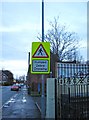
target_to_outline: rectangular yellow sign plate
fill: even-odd
[[[31,65],[31,73],[36,74],[49,74],[50,72],[50,43],[48,42],[33,42],[32,45],[32,50]]]

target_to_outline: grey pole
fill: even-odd
[[[44,91],[44,75],[42,75],[42,89],[41,102],[41,111],[42,109],[41,114],[41,118],[45,118],[45,100],[44,96],[45,98]],[[42,0],[42,42],[44,42],[44,0]]]
[[[44,42],[44,0],[42,0],[42,42]]]

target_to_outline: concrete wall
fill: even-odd
[[[0,86],[0,120],[2,119],[2,86]]]
[[[47,81],[47,94],[46,107],[46,118],[55,118],[55,78],[48,78]]]

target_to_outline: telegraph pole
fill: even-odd
[[[41,110],[42,114],[41,112],[41,118],[45,118],[45,100],[44,87],[44,75],[42,73],[42,89],[41,102],[41,108],[42,112]],[[42,0],[42,42],[44,42],[44,0]]]

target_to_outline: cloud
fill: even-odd
[[[0,34],[0,60],[2,57],[2,34]]]
[[[87,48],[87,40],[82,40],[80,41],[79,42],[79,48]]]
[[[9,70],[15,75],[13,76],[22,75],[26,75],[27,73],[28,66],[28,62],[24,60],[8,60],[6,61],[0,61],[0,64],[2,64],[0,67],[3,67],[1,68],[5,70]]]
[[[79,44],[78,51],[80,55],[80,57],[81,55],[86,62],[87,58],[87,40],[83,40],[79,41]]]
[[[45,0],[45,2],[87,2],[89,0]],[[14,1],[10,0],[4,0],[1,2],[41,2],[41,0],[12,0]]]
[[[27,23],[25,24],[20,24],[22,25],[18,24],[20,25],[16,25],[5,27],[7,26],[1,26],[0,28],[0,32],[19,32],[33,30],[40,30],[41,26],[39,24],[35,24],[31,23],[33,24]]]

